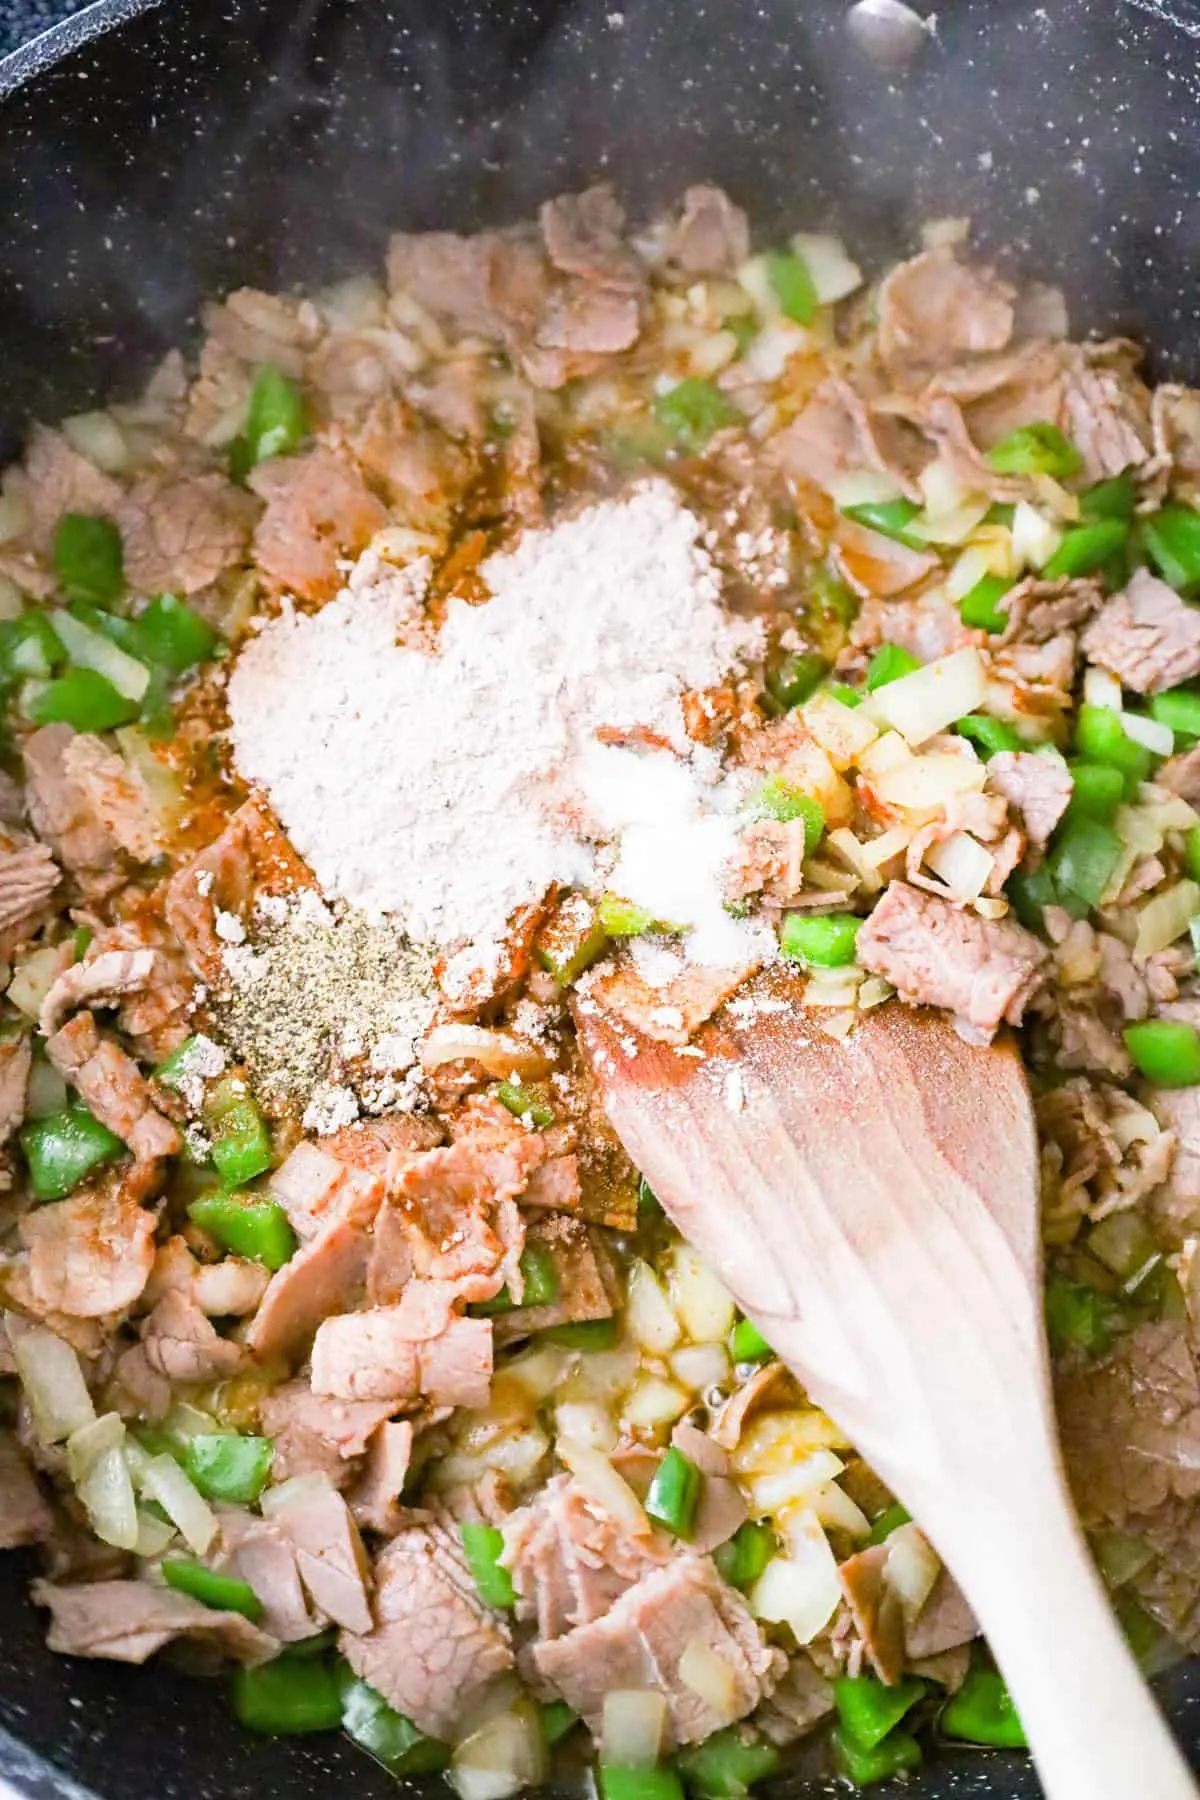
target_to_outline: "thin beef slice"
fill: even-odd
[[[1115,674],[1123,685],[1141,694],[1157,693],[1194,678],[1200,671],[1200,609],[1186,603],[1165,583],[1144,568],[1136,570],[1125,588],[1107,602],[1085,632],[1081,641],[1084,652],[1091,660]]]

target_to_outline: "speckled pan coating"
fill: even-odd
[[[880,261],[904,247],[916,219],[970,212],[984,247],[1011,252],[1034,275],[1066,284],[1077,323],[1146,338],[1161,370],[1200,377],[1200,0],[940,0],[938,30],[914,65],[899,77],[867,63],[843,33],[843,0],[161,0],[102,0],[0,66],[0,447],[11,448],[30,413],[52,418],[133,377],[164,349],[191,336],[197,299],[245,280],[271,287],[347,273],[373,263],[389,226],[469,225],[528,214],[544,195],[607,174],[637,206],[674,193],[692,179],[717,178],[767,226],[837,224],[859,255]],[[339,1740],[254,1742],[227,1722],[220,1692],[157,1667],[141,1672],[51,1658],[25,1594],[20,1557],[0,1561],[0,1776],[37,1800],[337,1800],[395,1795],[392,1780]],[[1034,1800],[1037,1784],[1019,1761],[961,1756],[894,1792],[912,1800]],[[1193,1665],[1162,1684],[1181,1731],[1200,1761],[1200,1676]],[[799,1774],[781,1790],[805,1800],[846,1790]]]

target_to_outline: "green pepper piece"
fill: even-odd
[[[1046,1285],[1045,1304],[1046,1323],[1051,1347],[1057,1354],[1076,1347],[1090,1354],[1101,1354],[1111,1347],[1116,1335],[1128,1322],[1124,1308],[1111,1296],[1059,1274],[1053,1274]]]
[[[1141,536],[1149,559],[1167,582],[1181,592],[1186,592],[1200,585],[1200,511],[1178,504],[1169,504],[1141,520]]]
[[[309,434],[310,427],[306,404],[300,388],[275,365],[263,364],[256,372],[248,403],[244,433],[231,452],[235,475],[240,479],[261,461],[295,452]]]
[[[641,936],[653,929],[655,924],[653,916],[647,909],[613,894],[604,894],[599,903],[597,917],[601,930],[609,937],[624,938]]]
[[[868,1546],[876,1546],[882,1543],[897,1529],[911,1520],[911,1515],[901,1503],[896,1502],[885,1510],[874,1522],[867,1540]]]
[[[742,1800],[754,1784],[776,1773],[780,1765],[780,1754],[773,1744],[752,1736],[742,1728],[731,1726],[684,1750],[676,1760],[688,1790],[706,1800]]]
[[[1123,856],[1122,840],[1114,828],[1084,814],[1078,814],[1064,823],[1046,860],[1046,867],[1057,889],[1076,896],[1090,907],[1099,905]]]
[[[857,1745],[868,1750],[875,1749],[926,1694],[927,1683],[911,1676],[889,1687],[871,1674],[855,1677],[842,1677],[834,1681],[834,1702],[841,1725]]]
[[[924,542],[910,533],[908,528],[921,510],[914,502],[901,498],[886,501],[866,502],[841,508],[843,516],[864,527],[913,549],[926,549]]]
[[[1175,1088],[1200,1084],[1200,1034],[1193,1025],[1178,1020],[1156,1019],[1129,1025],[1123,1031],[1125,1045],[1138,1071],[1153,1085],[1165,1088]]]
[[[104,606],[118,599],[124,590],[123,546],[120,533],[111,520],[97,516],[69,512],[60,519],[54,538],[53,555],[54,567],[67,597]]]
[[[806,855],[811,855],[819,843],[825,829],[825,813],[819,803],[777,774],[766,777],[747,798],[745,809],[750,818],[775,820],[784,823],[799,819],[804,822]]]
[[[1094,572],[1125,548],[1129,533],[1128,523],[1124,520],[1107,518],[1079,525],[1066,532],[1058,549],[1045,565],[1042,574],[1044,580],[1081,577]]]
[[[745,1521],[734,1535],[714,1551],[714,1560],[721,1576],[731,1586],[745,1587],[757,1580],[776,1553],[777,1546],[774,1534],[768,1526],[752,1521]]]
[[[271,1439],[232,1432],[195,1434],[184,1442],[180,1457],[183,1467],[198,1490],[208,1499],[249,1506],[258,1500],[269,1476],[274,1455]]]
[[[558,1326],[544,1329],[538,1335],[539,1340],[565,1348],[588,1352],[607,1351],[617,1343],[619,1335],[618,1320],[614,1317],[573,1322]]]
[[[559,1294],[559,1281],[557,1269],[552,1256],[541,1246],[527,1244],[520,1257],[520,1267],[525,1284],[521,1307],[532,1308],[552,1304]],[[508,1287],[505,1283],[494,1297],[488,1300],[471,1303],[468,1308],[470,1315],[476,1317],[495,1316],[513,1310],[514,1304]]]
[[[1026,1749],[1028,1745],[1023,1728],[1005,1684],[998,1672],[986,1669],[973,1669],[941,1714],[940,1727],[944,1736],[980,1745],[999,1748]]]
[[[637,1202],[639,1222],[643,1224],[662,1217],[664,1211],[644,1176],[639,1176]]]
[[[793,253],[772,252],[763,257],[767,278],[784,315],[803,326],[810,325],[820,303],[808,268],[802,258]]]
[[[999,605],[1000,600],[1011,591],[1013,583],[1005,577],[988,573],[982,577],[959,602],[959,612],[964,625],[974,629],[981,629],[993,634],[1001,633],[1008,625],[1008,612]]]
[[[1026,748],[1021,739],[1012,726],[989,715],[976,713],[964,717],[956,722],[953,730],[975,744],[982,760],[987,761],[994,754],[1004,751],[1016,752]]]
[[[688,453],[700,453],[715,433],[724,428],[746,424],[745,416],[712,381],[690,376],[655,398],[653,405],[654,414],[662,425],[668,429],[680,447]]]
[[[393,1709],[373,1687],[355,1676],[346,1664],[339,1662],[335,1677],[341,1704],[341,1726],[348,1736],[394,1775],[407,1777],[441,1771],[449,1765],[450,1751],[448,1745],[426,1735],[406,1716]]]
[[[605,952],[609,939],[595,909],[579,895],[571,896],[538,937],[534,953],[539,965],[547,970],[561,988],[568,988]]]
[[[543,1738],[548,1747],[553,1747],[569,1734],[579,1721],[580,1715],[563,1700],[555,1700],[541,1703],[540,1709]]]
[[[653,1478],[644,1504],[647,1515],[675,1536],[685,1540],[690,1537],[703,1484],[702,1471],[681,1451],[673,1446],[668,1449]]]
[[[922,1763],[922,1751],[915,1737],[904,1731],[895,1731],[873,1748],[868,1749],[857,1742],[843,1725],[833,1731],[831,1742],[834,1762],[837,1772],[854,1785],[863,1787],[903,1774],[915,1771]]]
[[[219,646],[219,635],[200,615],[174,594],[162,593],[152,600],[133,623],[142,658],[178,675],[201,663],[212,659]]]
[[[1124,794],[1124,779],[1121,770],[1111,765],[1075,760],[1068,763],[1073,781],[1072,795],[1065,817],[1082,816],[1110,825]]]
[[[1043,925],[1044,907],[1058,903],[1059,898],[1053,879],[1044,865],[1033,871],[1017,870],[1009,878],[1005,890],[1021,923],[1031,930],[1040,930]]]
[[[479,1593],[485,1604],[500,1610],[510,1610],[515,1606],[516,1596],[510,1572],[497,1561],[504,1549],[504,1538],[499,1529],[485,1523],[468,1521],[460,1524],[460,1536],[467,1562]]]
[[[818,916],[794,913],[785,916],[780,933],[780,948],[783,956],[809,966],[831,968],[854,963],[857,932],[863,922],[858,916],[846,913],[836,913]]]
[[[765,1362],[771,1360],[775,1353],[753,1322],[747,1319],[741,1319],[733,1327],[730,1338],[730,1349],[735,1363],[746,1363]]]
[[[189,1205],[188,1213],[191,1220],[227,1250],[238,1256],[256,1261],[272,1271],[282,1268],[295,1253],[297,1240],[286,1213],[277,1202],[256,1195],[222,1193],[202,1196]]]
[[[1183,834],[1183,857],[1185,872],[1192,880],[1200,880],[1200,827],[1193,827]]]
[[[1119,519],[1131,521],[1135,512],[1137,493],[1134,483],[1127,473],[1099,482],[1079,493],[1081,519],[1089,523],[1102,519]]]
[[[1085,703],[1079,708],[1074,735],[1074,746],[1083,758],[1115,767],[1122,771],[1126,798],[1132,798],[1139,783],[1148,779],[1154,760],[1150,751],[1127,736],[1118,713],[1114,710]]]
[[[866,686],[870,693],[921,668],[921,660],[896,645],[885,643],[873,654],[866,672]]]
[[[79,1102],[72,1102],[60,1110],[30,1121],[20,1129],[18,1140],[28,1166],[32,1194],[37,1201],[50,1201],[64,1198],[89,1174],[120,1156],[126,1145]]]
[[[139,704],[122,695],[105,677],[90,669],[72,668],[49,680],[29,682],[21,693],[21,712],[35,726],[63,722],[82,732],[94,733],[106,731],[131,722],[139,716]]]
[[[496,1097],[505,1108],[517,1118],[529,1118],[536,1127],[544,1129],[554,1124],[554,1112],[545,1102],[530,1094],[518,1083],[506,1080],[499,1084],[496,1091]]]
[[[1174,733],[1200,739],[1200,690],[1194,686],[1180,686],[1149,697],[1148,707],[1151,718],[1168,726]]]
[[[1083,457],[1075,446],[1056,425],[1050,422],[1040,421],[1017,428],[986,453],[985,461],[997,473],[1015,475],[1045,474],[1064,481],[1079,473],[1083,467]]]
[[[793,652],[767,673],[765,685],[768,694],[781,711],[789,710],[807,700],[828,673],[829,665],[826,659],[814,652]]]
[[[244,1185],[269,1168],[271,1163],[271,1146],[267,1128],[242,1076],[228,1075],[213,1083],[204,1100],[202,1115],[212,1140],[212,1160],[223,1179],[232,1186]]]
[[[180,1558],[168,1558],[161,1563],[162,1573],[167,1586],[192,1597],[215,1610],[237,1612],[254,1622],[261,1620],[263,1606],[250,1584],[240,1579],[214,1571],[199,1561]]]
[[[601,1761],[597,1767],[601,1800],[685,1800],[684,1788],[677,1772],[668,1765],[622,1765]]]
[[[306,1660],[285,1654],[267,1663],[235,1670],[232,1680],[232,1702],[235,1715],[243,1727],[262,1734],[294,1735],[338,1729],[342,1722],[342,1703],[334,1673],[324,1660]]]
[[[863,696],[861,692],[845,683],[837,681],[832,681],[827,684],[825,691],[842,704],[852,709],[862,704]]]

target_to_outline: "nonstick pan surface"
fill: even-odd
[[[136,380],[167,349],[195,338],[198,300],[237,285],[309,285],[376,265],[389,228],[469,227],[526,216],[546,195],[608,177],[637,210],[704,178],[721,182],[767,230],[834,225],[869,264],[904,251],[923,218],[970,214],[977,244],[1067,288],[1075,327],[1132,334],[1152,346],[1156,374],[1200,380],[1200,1],[942,0],[936,30],[907,72],[884,71],[852,46],[840,0],[168,0],[102,0],[0,65],[0,455],[12,453],[30,416],[51,420]],[[219,1800],[395,1794],[391,1779],[339,1738],[255,1742],[229,1720],[220,1689],[159,1665],[142,1670],[52,1658],[24,1592],[31,1564],[0,1557],[0,1777],[37,1800]],[[893,1792],[919,1800],[1032,1800],[1039,1788],[1022,1759],[981,1755],[947,1761]],[[1200,1764],[1200,1664],[1177,1668],[1159,1686],[1178,1730]],[[778,1788],[802,1800],[845,1789],[798,1773]]]

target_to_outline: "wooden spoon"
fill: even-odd
[[[1054,1800],[1196,1800],[1192,1778],[1124,1643],[1074,1517],[1058,1452],[1043,1326],[1036,1134],[1025,1076],[1013,1046],[969,1047],[944,1016],[887,1002],[838,1041],[803,1011],[797,977],[775,970],[749,984],[682,1050],[635,1035],[585,997],[576,1004],[579,1030],[617,1134],[674,1222],[714,1270],[819,1406],[825,1408],[925,1529],[975,1609],[1022,1718],[1045,1791]]]

